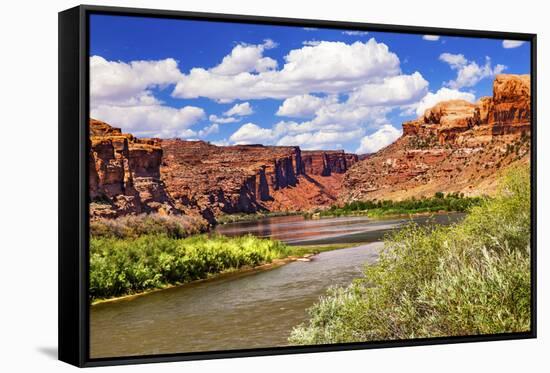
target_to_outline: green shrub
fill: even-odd
[[[205,278],[209,275],[228,270],[270,262],[274,259],[287,256],[291,249],[281,242],[248,236],[232,238],[221,236],[198,235],[183,239],[174,238],[164,234],[160,235],[148,234],[136,238],[92,237],[90,243],[90,294],[93,299],[111,297],[139,292],[149,289],[160,288],[170,284],[177,284]]]
[[[411,225],[385,239],[385,247],[377,264],[365,267],[364,276],[345,288],[332,288],[318,303],[308,310],[310,320],[293,330],[289,339],[291,344],[317,344],[496,333],[528,331],[530,326],[530,176],[528,167],[514,168],[503,178],[497,197],[482,202],[460,223],[453,226],[430,228]]]
[[[415,199],[414,197],[400,201],[382,200],[378,200],[356,201],[348,203],[341,207],[334,206],[320,213],[324,216],[366,215],[370,216],[391,215],[428,212],[447,211],[466,212],[472,207],[481,204],[485,198],[479,197],[466,197],[461,193],[450,193],[446,196],[441,192],[436,192],[432,198],[427,198]]]

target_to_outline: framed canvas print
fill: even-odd
[[[82,6],[59,12],[59,358],[76,366],[90,366],[511,339],[536,337],[536,260],[535,233],[536,35],[528,34],[121,8]]]

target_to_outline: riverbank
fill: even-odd
[[[308,312],[309,320],[294,328],[288,341],[292,345],[305,345],[361,342],[383,340],[523,332],[530,331],[531,294],[530,249],[531,227],[530,172],[528,167],[519,167],[509,171],[501,181],[498,194],[494,198],[484,200],[479,206],[473,207],[466,218],[456,225],[444,227],[422,227],[412,224],[389,236],[384,242],[385,248],[376,264],[364,268],[363,275],[346,287],[331,288]]]
[[[308,214],[311,218],[316,216],[323,217],[358,216],[364,216],[372,218],[400,216],[411,216],[428,213],[457,212],[466,212],[475,206],[479,206],[487,198],[481,197],[466,197],[462,194],[456,193],[450,193],[446,195],[440,192],[429,198],[413,198],[400,201],[386,200],[378,200],[356,201],[340,206],[333,205],[329,209],[313,213]]]
[[[450,193],[446,195],[443,193],[436,193],[433,197],[427,198],[413,198],[400,201],[386,200],[377,200],[357,201],[341,205],[334,205],[324,210],[320,209],[309,211],[267,212],[228,214],[219,216],[217,219],[219,225],[244,222],[253,222],[261,219],[288,216],[296,216],[300,215],[307,219],[316,219],[326,217],[356,217],[383,218],[414,216],[432,213],[465,212],[473,207],[481,204],[487,197],[467,197],[459,193]]]
[[[184,239],[170,238],[164,235],[146,235],[135,239],[91,238],[90,292],[92,305],[115,300],[128,299],[152,292],[235,274],[271,269],[298,260],[308,261],[311,256],[322,252],[351,247],[356,244],[340,244],[305,246],[289,246],[278,241],[248,236],[231,238],[218,235],[202,235],[189,237]]]
[[[275,259],[271,262],[258,265],[254,267],[245,267],[229,269],[225,271],[217,273],[212,273],[208,274],[207,278],[195,280],[185,283],[179,283],[167,284],[164,286],[137,293],[108,298],[104,298],[94,299],[91,304],[92,306],[106,303],[130,300],[153,293],[169,289],[179,287],[192,286],[201,283],[220,279],[228,277],[235,277],[251,273],[273,269],[278,267],[300,259],[307,259],[316,254],[305,254],[302,256],[290,256],[279,259]]]

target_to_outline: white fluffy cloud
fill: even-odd
[[[279,116],[298,117],[311,117],[324,105],[328,103],[334,102],[335,97],[331,96],[323,98],[307,94],[294,96],[283,101],[275,115]]]
[[[440,38],[440,36],[436,35],[423,35],[423,40],[432,41],[438,41]]]
[[[215,123],[223,124],[230,123],[234,123],[240,121],[240,119],[239,118],[231,117],[220,117],[216,115],[212,114],[213,115],[210,115],[208,119],[212,122]]]
[[[351,44],[328,42],[324,41],[314,45],[291,51],[285,58],[286,64],[279,70],[267,73],[277,75],[277,84],[281,84],[281,88],[276,91],[278,95],[302,92],[286,98],[277,110],[276,115],[298,118],[309,118],[304,121],[282,121],[270,128],[263,128],[255,124],[248,123],[240,127],[228,140],[232,143],[265,143],[283,145],[299,145],[305,149],[319,148],[325,149],[360,139],[370,129],[377,129],[388,122],[387,117],[390,111],[397,107],[404,107],[418,102],[426,95],[428,83],[419,72],[407,75],[401,73],[397,56],[388,50],[386,46],[372,39],[365,43],[358,42]],[[264,80],[263,93],[273,81]],[[249,79],[250,75],[239,74],[244,79]],[[225,98],[219,96],[214,99]]]
[[[241,126],[237,131],[230,136],[229,141],[235,144],[254,144],[258,143],[263,144],[272,144],[275,138],[274,134],[272,130],[263,128],[253,123],[246,123]]]
[[[318,44],[305,46],[299,49],[291,50],[285,57],[285,65],[280,69],[274,69],[255,73],[241,69],[224,69],[224,74],[215,73],[214,69],[194,68],[180,79],[173,92],[173,97],[188,98],[206,97],[223,102],[229,102],[236,99],[242,100],[268,98],[282,99],[302,94],[321,93],[336,93],[347,92],[365,83],[379,83],[385,78],[400,74],[399,58],[384,45],[372,38],[366,42],[358,41],[352,44],[337,42],[322,41]],[[228,70],[235,73],[228,75]]]
[[[506,67],[506,66],[499,64],[492,67],[490,58],[486,57],[485,64],[480,66],[474,61],[470,61],[465,58],[464,55],[460,54],[442,53],[439,58],[442,61],[448,63],[451,68],[452,69],[457,71],[457,79],[446,82],[445,84],[451,88],[457,89],[464,87],[470,87],[476,85],[481,80],[488,77],[491,77],[502,72]]]
[[[402,130],[399,130],[389,124],[385,124],[378,130],[370,135],[363,137],[361,140],[359,148],[356,151],[356,153],[361,154],[367,154],[376,152],[386,146],[390,144],[402,135]]]
[[[214,124],[209,125],[198,131],[197,135],[201,138],[204,138],[212,134],[218,133],[219,131],[219,125],[216,123],[212,123]]]
[[[204,109],[192,106],[186,106],[180,109],[166,106],[156,105],[134,106],[123,106],[101,105],[91,110],[91,116],[102,120],[122,128],[126,131],[140,137],[160,137],[164,138],[173,137],[178,137],[187,138],[195,135],[190,127],[205,117]]]
[[[252,123],[248,123],[242,126],[229,138],[229,142],[240,144],[261,142],[265,144],[290,145],[299,145],[305,149],[329,149],[341,144],[359,139],[364,135],[366,130],[370,128],[379,128],[382,124],[387,123],[386,115],[391,111],[391,107],[377,106],[355,105],[347,101],[339,102],[336,97],[318,98],[324,103],[315,110],[314,117],[309,120],[301,122],[291,121],[280,121],[270,129],[262,128]],[[306,102],[311,98],[305,98]]]
[[[263,51],[277,47],[275,43],[270,39],[266,39],[263,44],[258,45],[240,44],[233,48],[230,55],[225,56],[220,64],[210,70],[212,73],[222,75],[235,75],[244,72],[264,72],[277,68],[277,61],[268,57],[263,57]]]
[[[240,104],[235,104],[235,105],[223,114],[226,116],[245,116],[253,114],[253,110],[249,102],[245,102]]]
[[[455,54],[449,53],[445,52],[447,53],[442,53],[439,57],[440,60],[449,64],[453,69],[457,69],[464,66],[468,63],[468,61],[464,56],[463,54]]]
[[[425,110],[432,107],[438,103],[442,101],[461,99],[471,102],[475,102],[475,95],[469,92],[465,92],[445,87],[441,87],[436,93],[428,92],[419,102],[416,107],[416,115],[420,116],[424,114]]]
[[[248,102],[245,102],[240,104],[236,104],[228,110],[223,113],[223,116],[218,116],[213,114],[209,116],[209,120],[214,123],[222,124],[239,122],[241,119],[240,117],[246,116],[252,114],[254,112],[251,106]]]
[[[149,89],[160,87],[170,84],[176,83],[182,76],[175,60],[171,58],[155,61],[133,61],[129,63],[114,61],[109,61],[100,56],[92,56],[90,59],[90,105],[92,108],[102,104],[135,105],[144,102],[150,104],[156,102]]]
[[[503,48],[508,49],[515,48],[519,47],[525,43],[525,41],[511,40],[503,40],[502,43]]]
[[[141,137],[178,137],[185,138],[196,137],[196,132],[189,128],[205,117],[204,109],[194,106],[187,106],[180,108],[166,106],[154,97],[152,90],[176,83],[182,76],[176,61],[170,58],[156,61],[133,61],[128,63],[117,61],[109,61],[100,56],[91,56],[90,61],[90,106],[91,116],[120,127],[125,131]]]
[[[325,129],[315,132],[311,132],[293,135],[286,135],[277,141],[277,145],[284,146],[289,146],[299,144],[301,148],[305,150],[326,149],[333,149],[341,147],[343,143],[351,141],[361,137],[364,133],[364,129],[360,128],[352,131],[338,131]]]
[[[418,100],[427,92],[428,83],[418,71],[410,75],[400,75],[387,78],[378,83],[366,84],[359,88],[350,95],[349,102],[352,103],[372,106],[375,105],[405,105]]]

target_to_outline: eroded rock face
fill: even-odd
[[[341,151],[314,151],[302,152],[299,147],[287,146],[240,145],[219,147],[202,141],[187,141],[176,139],[139,139],[103,122],[92,119],[90,123],[90,191],[92,216],[114,217],[122,215],[149,212],[180,213],[200,215],[213,224],[220,214],[251,213],[259,211],[296,211],[332,205],[337,199],[343,175],[358,159],[356,154],[348,154]]]
[[[513,75],[505,74],[496,76],[493,87],[493,98],[488,110],[487,123],[493,127],[493,133],[498,134],[515,133],[528,130],[531,120],[531,106],[530,79],[530,75]]]
[[[162,156],[162,149],[152,140],[139,140],[128,134],[123,134],[120,129],[112,127],[105,123],[91,118],[89,127],[90,131],[89,176],[90,210],[91,217],[116,217],[121,215],[153,212],[168,213],[178,213],[165,189],[164,185],[160,178],[160,167]]]
[[[530,75],[519,75],[501,74],[496,76],[493,85],[493,97],[482,97],[476,104],[461,100],[453,100],[441,102],[425,111],[424,115],[415,120],[403,123],[403,136],[417,136],[426,139],[432,137],[441,145],[458,141],[463,141],[465,137],[461,134],[469,135],[468,131],[474,129],[477,136],[489,136],[494,135],[517,134],[529,129],[531,117],[530,96]]]
[[[334,173],[342,174],[346,172],[358,159],[356,154],[348,154],[343,151],[326,151],[321,150],[317,151],[302,151],[302,161],[304,165],[304,170],[305,174],[312,175],[329,176]]]
[[[184,210],[198,209],[203,217],[211,221],[218,215],[224,213],[248,213],[269,210],[293,210],[312,207],[333,202],[336,198],[334,191],[341,184],[328,179],[332,171],[341,173],[345,172],[347,162],[351,164],[356,157],[338,151],[338,156],[328,155],[324,152],[302,152],[299,147],[266,146],[258,145],[243,145],[219,147],[202,141],[186,141],[174,139],[160,141],[165,155],[161,172],[170,194],[175,200],[178,207]],[[319,159],[325,160],[325,164],[312,163],[312,153]],[[312,175],[327,176],[319,181],[311,179]],[[303,190],[301,195],[293,192]]]
[[[353,166],[345,175],[341,200],[345,201],[373,199],[401,199],[410,197],[431,196],[436,192],[462,192],[468,195],[490,194],[494,189],[497,171],[513,163],[529,161],[531,113],[530,100],[530,79],[528,75],[503,75],[495,77],[492,97],[484,97],[474,104],[461,100],[454,100],[442,102],[425,111],[424,115],[415,120],[403,123],[403,135],[397,141],[375,154],[370,155]]]

